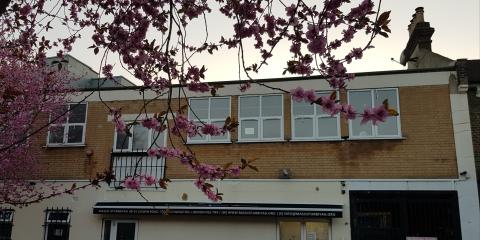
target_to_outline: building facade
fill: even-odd
[[[194,176],[176,159],[151,159],[146,154],[146,148],[155,140],[157,145],[185,148],[178,138],[163,132],[160,136],[138,125],[134,126],[131,138],[117,134],[102,100],[112,107],[121,108],[125,121],[135,121],[145,101],[151,100],[146,114],[150,116],[165,110],[168,100],[166,96],[160,97],[148,90],[139,95],[139,88],[132,86],[85,90],[73,99],[71,107],[76,106],[66,123],[60,126],[61,134],[45,131],[38,141],[43,168],[38,177],[66,185],[87,183],[98,173],[110,168],[120,180],[130,174],[141,157],[140,171],[172,180],[167,190],[143,187],[141,193],[121,188],[121,183],[115,181],[98,189],[91,188],[22,208],[4,208],[0,217],[1,239],[41,239],[70,240],[91,239],[108,240],[199,239],[326,240],[401,239],[474,240],[479,239],[480,214],[467,92],[462,83],[456,65],[437,68],[364,73],[357,73],[347,90],[337,93],[338,101],[353,104],[357,109],[380,104],[385,98],[400,114],[377,126],[326,115],[314,105],[296,102],[287,94],[255,84],[245,94],[238,89],[239,82],[220,82],[224,87],[219,89],[218,95],[187,93],[187,99],[172,101],[174,109],[190,102],[189,117],[194,113],[202,121],[221,124],[228,115],[240,122],[237,130],[221,137],[199,137],[188,140],[188,145],[201,161],[220,165],[245,159],[257,159],[254,164],[260,171],[244,170],[239,177],[212,182],[224,195],[223,202],[211,203],[193,184]],[[288,90],[300,86],[318,91],[319,95],[329,93],[328,82],[318,77],[259,80],[266,85]]]

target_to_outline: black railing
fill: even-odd
[[[111,155],[111,165],[110,163],[112,173],[115,175],[115,179],[112,183],[114,188],[123,188],[122,184],[125,179],[130,176],[144,176],[146,175],[155,177],[158,180],[163,178],[165,166],[165,162],[164,158],[150,157],[146,152],[142,151],[134,151],[132,152],[112,152]],[[142,181],[142,187],[149,187],[144,185]]]

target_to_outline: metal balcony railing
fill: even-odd
[[[143,151],[134,151],[132,152],[111,152],[111,172],[115,175],[115,179],[112,183],[114,188],[122,188],[122,183],[126,177],[132,176],[147,175],[155,177],[158,180],[164,177],[165,163],[165,158],[149,157],[147,153]],[[142,187],[149,187],[145,185],[142,180]]]

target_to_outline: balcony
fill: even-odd
[[[111,172],[115,175],[115,179],[112,183],[115,189],[122,189],[122,183],[125,178],[129,176],[140,175],[145,175],[154,176],[157,180],[163,178],[164,174],[165,166],[165,158],[149,157],[146,152],[142,151],[134,151],[130,152],[111,152]],[[142,181],[141,186],[144,187],[150,187],[146,186]],[[154,187],[156,186],[149,186]]]

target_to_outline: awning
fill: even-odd
[[[181,202],[97,202],[93,209],[93,214],[117,214],[140,215],[201,215],[224,216],[262,216],[285,217],[328,217],[335,218],[342,217],[342,205],[312,204],[288,204],[266,203],[209,203],[191,202],[187,203]]]

